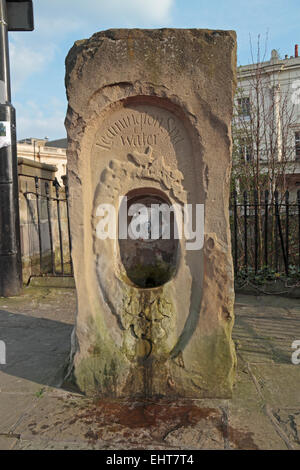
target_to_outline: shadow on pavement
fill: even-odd
[[[62,383],[63,373],[67,363],[70,350],[70,339],[73,325],[53,320],[28,316],[21,314],[0,310],[0,340],[4,342],[6,346],[6,365],[0,365],[0,389],[1,387],[1,371],[9,375],[26,379],[30,381],[45,385],[59,386]]]

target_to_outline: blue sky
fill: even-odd
[[[250,34],[254,45],[257,41],[257,36],[261,34],[263,47],[267,36],[267,59],[272,49],[277,49],[281,55],[294,55],[294,44],[300,43],[300,0],[83,0],[34,0],[35,32],[9,32],[12,88],[12,102],[17,112],[17,138],[34,137],[55,139],[65,137],[64,119],[67,105],[64,84],[64,62],[66,54],[76,40],[90,37],[94,32],[110,28],[127,27],[156,28],[165,27],[188,28],[233,29],[238,33],[238,65],[251,63],[250,42]]]

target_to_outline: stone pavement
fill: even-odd
[[[209,399],[205,400],[149,401],[143,403],[111,400],[92,401],[77,393],[59,388],[68,356],[70,340],[76,305],[74,289],[35,288],[28,287],[20,298],[0,299],[0,340],[5,341],[7,350],[7,365],[0,365],[0,449],[216,449],[300,449],[300,365],[291,364],[292,342],[300,339],[300,300],[274,296],[261,297],[238,295],[236,299],[236,319],[234,334],[238,356],[238,377],[232,400]]]

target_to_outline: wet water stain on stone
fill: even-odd
[[[111,402],[102,402],[98,403],[96,409],[96,416],[101,416],[101,420],[106,421],[107,418],[110,423],[113,422],[127,427],[131,429],[149,427],[155,427],[167,422],[179,423],[183,426],[197,423],[200,419],[206,419],[218,410],[210,408],[200,408],[194,405],[180,406],[168,406],[157,404],[123,404]]]
[[[204,433],[206,428],[215,429],[214,433],[220,442],[228,440],[230,449],[258,449],[253,439],[252,433],[236,430],[228,425],[224,427],[221,410],[218,408],[200,407],[192,403],[131,403],[116,401],[103,400],[79,412],[69,423],[76,421],[90,428],[85,434],[85,438],[92,444],[100,440],[107,441],[116,440],[120,445],[123,441],[130,446],[137,439],[157,444],[167,444],[166,439],[173,431],[191,429],[200,424]],[[184,445],[178,440],[178,446]]]
[[[133,402],[108,399],[99,401],[90,401],[83,406],[79,406],[63,420],[57,419],[57,415],[53,417],[54,425],[50,426],[46,418],[39,422],[31,421],[28,427],[33,435],[41,434],[45,437],[56,429],[65,432],[80,436],[91,446],[112,444],[117,448],[141,448],[151,446],[155,448],[171,448],[175,449],[186,448],[243,449],[254,450],[259,448],[254,441],[254,434],[244,430],[236,429],[229,425],[227,413],[218,406],[206,407],[192,401],[184,400],[171,401],[163,399],[155,401]]]
[[[235,449],[240,450],[259,450],[259,448],[255,443],[253,439],[253,437],[254,433],[250,432],[241,431],[233,428],[230,426],[228,426],[228,434],[229,440],[235,447]]]

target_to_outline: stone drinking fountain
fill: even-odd
[[[176,397],[230,397],[235,374],[236,358],[232,339],[234,292],[228,205],[231,167],[231,126],[234,92],[236,84],[236,38],[234,32],[192,29],[128,30],[121,29],[98,32],[89,39],[75,42],[66,59],[66,86],[69,105],[66,120],[68,139],[68,170],[73,261],[78,303],[76,325],[73,333],[70,372],[81,390],[90,395],[121,398]],[[170,210],[170,237],[163,237],[161,218],[157,237],[151,240],[144,236],[133,238],[128,237],[139,203],[150,213],[152,205],[161,205]],[[204,221],[196,227],[196,240],[194,244],[185,236],[178,238],[175,234],[181,230],[180,217],[188,204],[192,208],[195,223],[196,206],[203,207]],[[118,228],[116,236],[100,237],[109,216]]]

